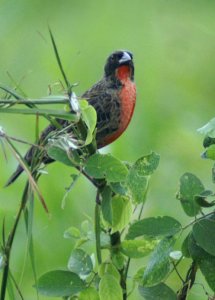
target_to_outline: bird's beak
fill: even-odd
[[[123,52],[123,56],[122,57],[119,61],[120,64],[131,61],[132,59],[130,55],[126,52]]]

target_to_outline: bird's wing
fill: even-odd
[[[97,113],[97,129],[96,138],[98,147],[103,144],[103,139],[109,135],[113,133],[118,129],[120,121],[120,108],[119,95],[118,97],[119,90],[115,88],[105,86],[107,82],[101,81],[96,84],[89,90],[82,95],[82,98],[86,99],[95,109]]]

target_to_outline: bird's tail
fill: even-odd
[[[23,169],[21,165],[18,165],[18,166],[16,170],[11,176],[6,183],[4,187],[7,187],[11,184],[20,176],[23,171]]]

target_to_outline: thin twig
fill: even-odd
[[[188,228],[190,226],[194,224],[200,220],[205,218],[211,215],[214,215],[215,214],[214,210],[213,212],[206,214],[203,216],[198,218],[191,222],[187,225],[182,228],[182,230],[184,230]]]
[[[190,268],[188,269],[185,281],[184,282],[182,288],[178,293],[178,300],[186,300],[189,291],[192,287],[195,281],[196,274],[198,267],[197,263],[194,261],[193,261]]]

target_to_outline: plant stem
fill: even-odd
[[[99,189],[97,192],[96,198],[95,215],[95,229],[96,243],[96,247],[97,259],[99,266],[102,262],[101,247],[100,234],[101,230],[100,225],[100,206],[98,202],[99,194]]]
[[[189,291],[192,287],[195,281],[196,274],[198,267],[197,263],[194,261],[193,261],[190,267],[187,272],[186,278],[183,284],[182,288],[178,293],[178,300],[185,300],[187,299],[187,295]]]
[[[14,239],[17,227],[20,220],[21,214],[24,208],[27,201],[27,197],[28,193],[29,182],[27,182],[24,190],[20,207],[16,217],[15,220],[13,227],[8,237],[4,250],[4,254],[6,258],[6,263],[3,270],[2,282],[1,286],[1,290],[0,299],[3,300],[5,299],[7,283],[9,273],[10,255]]]

